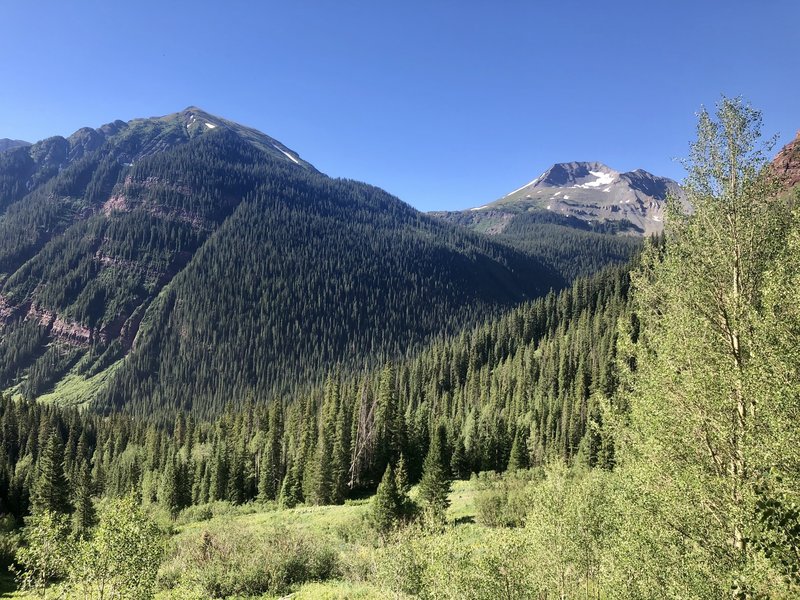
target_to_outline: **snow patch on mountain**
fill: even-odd
[[[298,160],[289,153],[282,149],[278,146],[275,144],[273,144],[273,147],[282,153],[288,158],[296,164],[300,164]]]

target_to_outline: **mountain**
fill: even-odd
[[[20,140],[16,140],[5,138],[0,138],[0,153],[13,148],[28,146],[31,144],[25,141]]]
[[[422,214],[386,192],[363,183],[327,177],[282,143],[260,132],[192,108],[163,117],[119,121],[0,153],[0,388],[23,395],[83,403],[92,399],[101,407],[144,413],[193,408],[198,415],[218,412],[223,406],[309,382],[335,364],[351,367],[406,353],[432,337],[564,285],[562,276],[530,254]]]
[[[578,219],[600,230],[610,230],[638,234],[649,234],[663,230],[663,215],[667,197],[671,195],[681,197],[682,193],[679,185],[671,179],[655,176],[641,169],[620,173],[599,162],[571,162],[555,164],[535,179],[494,202],[468,210],[474,214],[473,221],[481,225],[475,229],[483,229],[490,233],[500,233],[506,230],[517,215],[528,212],[547,211],[564,217]]]
[[[799,130],[794,140],[781,149],[772,162],[774,168],[777,173],[784,181],[787,188],[791,188],[800,184],[800,132]]]
[[[570,280],[593,273],[606,264],[626,262],[639,249],[641,236],[659,232],[663,229],[663,216],[667,197],[673,195],[682,198],[683,194],[677,183],[669,179],[655,176],[643,170],[621,173],[598,162],[572,162],[555,164],[532,181],[491,203],[464,211],[436,212],[430,214],[436,218],[474,231],[488,234],[501,241],[542,259],[551,267]]]

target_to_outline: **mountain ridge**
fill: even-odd
[[[626,228],[629,232],[646,235],[659,232],[663,227],[663,215],[667,196],[683,197],[680,186],[671,179],[654,175],[642,169],[625,172],[617,171],[598,161],[574,161],[554,164],[535,179],[495,201],[469,210],[473,212],[495,211],[503,215],[494,232],[501,232],[510,220],[509,215],[532,210],[547,210],[569,217],[574,217],[590,223],[617,222],[628,224]]]
[[[262,133],[191,107],[163,117],[117,121],[0,154],[0,388],[28,397],[71,398],[78,403],[94,399],[105,409],[144,411],[193,406],[203,414],[220,410],[221,397],[235,402],[309,380],[338,361],[352,365],[405,352],[433,336],[564,285],[564,278],[540,260],[517,249],[430,218],[375,186],[325,176],[280,142]]]
[[[32,145],[27,141],[5,138],[0,138],[0,152],[4,152],[4,151],[19,147],[24,147]]]

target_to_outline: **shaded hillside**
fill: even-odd
[[[138,407],[193,407],[202,412],[310,379],[333,363],[362,364],[365,358],[401,354],[437,332],[451,330],[495,310],[541,294],[564,283],[558,275],[531,256],[429,218],[374,186],[323,176],[291,150],[264,134],[191,108],[167,117],[113,123],[98,129],[83,129],[68,138],[55,138],[0,154],[0,385],[32,398],[51,393],[50,397],[82,402],[96,397],[105,407],[121,407],[136,397]]]
[[[5,138],[0,138],[0,153],[13,148],[28,146],[30,145],[30,143],[22,140],[17,140]]]
[[[487,210],[479,212],[471,211],[439,213],[430,213],[435,217],[471,230],[484,233],[499,241],[515,247],[541,260],[569,281],[579,277],[588,276],[610,264],[624,264],[641,248],[642,237],[616,234],[627,232],[626,225],[620,222],[590,223],[571,216],[566,216],[549,211],[533,210],[512,214],[497,210]]]

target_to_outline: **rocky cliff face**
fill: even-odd
[[[786,187],[790,188],[800,184],[800,132],[799,130],[794,140],[785,146],[776,156],[772,163],[777,173],[785,182]]]

